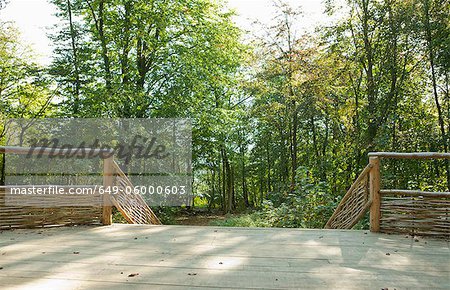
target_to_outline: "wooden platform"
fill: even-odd
[[[0,233],[0,288],[13,289],[126,289],[130,288],[147,289],[196,289],[200,288],[271,289],[289,288],[302,289],[387,289],[450,288],[450,256],[449,243],[444,241],[378,234],[363,231],[235,228],[168,226],[114,225],[102,227],[81,227],[4,231]]]

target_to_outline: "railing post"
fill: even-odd
[[[103,186],[104,192],[102,197],[103,201],[102,209],[102,225],[112,225],[112,207],[109,194],[110,190],[106,190],[113,186],[114,170],[113,166],[114,162],[113,156],[104,159],[103,174]]]
[[[371,168],[369,177],[370,177],[369,191],[372,202],[370,209],[370,232],[380,232],[380,222],[381,214],[380,209],[381,205],[380,186],[380,161],[379,157],[369,157],[369,163],[372,167]]]

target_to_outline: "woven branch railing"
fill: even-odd
[[[396,233],[404,233],[423,236],[424,235],[435,236],[450,237],[450,193],[446,192],[432,192],[401,190],[380,190],[381,197],[381,210],[380,231],[387,233],[395,232]]]
[[[114,160],[113,155],[103,160],[103,186],[105,189],[112,186],[117,186],[118,190],[118,194],[99,194],[99,190],[93,195],[88,197],[84,196],[75,196],[69,195],[63,199],[59,199],[60,204],[55,203],[52,196],[45,198],[52,198],[54,207],[47,207],[43,208],[43,201],[34,199],[30,200],[26,199],[28,206],[7,205],[5,202],[6,190],[9,187],[0,187],[0,229],[64,225],[97,224],[110,225],[112,222],[112,206],[115,206],[129,223],[138,224],[161,224],[160,220],[148,206],[140,194],[127,194],[127,188],[135,190],[131,182]],[[19,154],[23,155],[34,154],[61,156],[69,155],[76,156],[84,154],[83,151],[72,152],[66,148],[57,148],[37,147],[33,148],[21,147],[11,147],[0,146],[0,154]],[[110,149],[95,149],[85,148],[85,150],[94,154],[107,153],[111,153]],[[35,201],[38,204],[29,206],[31,201]],[[84,188],[93,187],[94,185],[90,186],[80,186]]]
[[[326,224],[325,228],[332,229],[351,229],[363,216],[367,211],[371,204],[371,200],[369,194],[369,173],[372,165],[368,164],[355,181],[341,201],[333,214]]]
[[[44,185],[11,185],[9,186],[0,186],[0,230],[7,229],[46,227],[73,225],[96,225],[105,224],[105,206],[102,206],[102,196],[96,192],[88,196],[81,196],[68,194],[63,196],[55,195],[33,195],[33,199],[26,195],[14,196],[13,200],[9,192],[12,188],[41,187],[49,187]],[[72,152],[67,148],[26,147],[6,146],[0,146],[0,154],[29,155],[44,155],[63,156],[70,153],[74,157],[82,155],[82,151]],[[109,149],[89,149],[94,155],[102,153],[110,153]],[[64,188],[64,192],[67,192],[69,188],[79,187],[86,188],[95,186],[83,185],[85,186],[58,186]],[[17,202],[22,200],[22,204]]]
[[[394,233],[406,233],[412,235],[417,235],[450,238],[450,192],[428,192],[416,190],[381,189],[380,160],[384,158],[395,159],[413,159],[417,160],[432,159],[450,159],[450,153],[424,152],[420,153],[375,152],[377,153],[369,153],[369,164],[356,180],[342,200],[324,228],[339,229],[351,229],[363,216],[370,208],[370,228],[371,232]]]
[[[117,194],[111,195],[111,200],[114,205],[122,214],[127,221],[132,224],[162,224],[158,218],[147,204],[139,192],[135,192],[136,189],[128,178],[114,160],[113,165],[113,173],[114,179],[113,186],[117,186],[118,190]]]

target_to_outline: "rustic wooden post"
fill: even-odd
[[[380,232],[380,222],[381,214],[380,209],[381,205],[380,186],[380,161],[379,157],[369,157],[369,164],[372,166],[370,172],[370,182],[369,186],[370,196],[372,203],[370,209],[370,232]]]
[[[103,178],[103,188],[104,192],[102,197],[103,199],[102,225],[112,225],[112,208],[110,198],[111,187],[113,186],[114,178],[114,165],[113,167],[114,161],[113,156],[104,159]]]

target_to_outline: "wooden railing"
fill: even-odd
[[[450,237],[450,192],[431,192],[416,190],[390,189],[382,189],[382,182],[380,172],[380,160],[385,159],[414,159],[418,160],[429,159],[450,159],[450,153],[437,153],[433,152],[413,153],[381,152],[369,153],[369,163],[344,197],[324,228],[334,228],[351,229],[370,209],[370,228],[372,232],[395,233],[404,233],[416,235],[426,235],[446,237]]]
[[[369,185],[369,175],[372,165],[368,164],[355,181],[341,201],[331,217],[328,221],[325,227],[328,228],[335,228],[350,229],[363,217],[371,203],[368,187]]]
[[[129,223],[136,224],[162,224],[158,218],[147,204],[139,192],[135,192],[137,189],[126,175],[114,160],[112,164],[112,169],[114,176],[113,185],[118,189],[117,193],[111,196],[111,200],[115,207],[121,212],[123,216]],[[130,188],[133,193],[130,194]]]
[[[7,206],[5,202],[6,192],[12,186],[4,186],[0,187],[0,228],[13,228],[75,224],[91,224],[100,223],[104,225],[110,225],[112,222],[112,209],[114,204],[129,223],[150,224],[160,224],[160,221],[139,194],[127,194],[124,186],[133,186],[127,177],[114,160],[111,149],[98,149],[84,148],[84,152],[82,151],[77,152],[69,149],[61,148],[48,148],[36,147],[32,148],[22,147],[0,146],[0,154],[7,154],[34,155],[39,154],[44,155],[63,156],[69,154],[74,157],[81,156],[87,152],[97,155],[100,154],[107,154],[103,162],[103,188],[118,186],[120,190],[118,194],[114,195],[106,194],[101,195],[97,192],[89,198],[94,199],[91,203],[81,200],[85,197],[80,197],[75,200],[72,196],[68,196],[74,204],[61,206],[57,204],[53,207],[39,208],[39,202],[36,202],[36,206]],[[93,185],[84,185],[81,187],[90,188],[95,187]],[[78,206],[78,202],[83,205]]]

